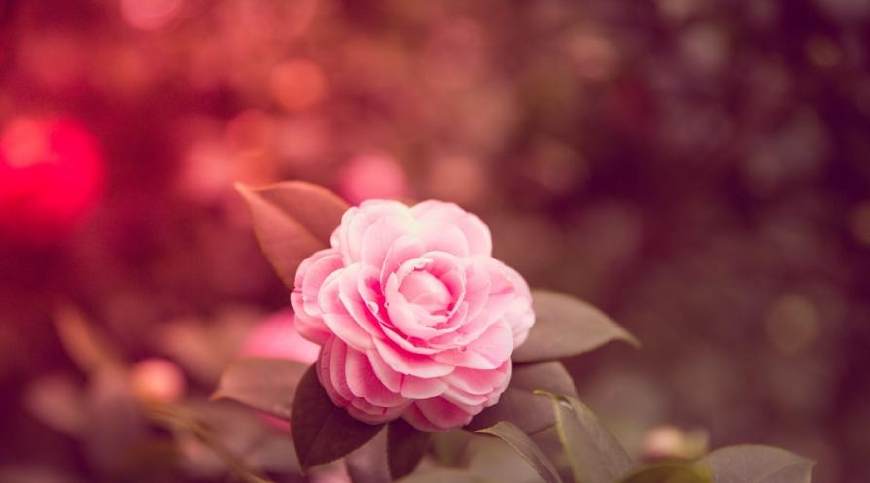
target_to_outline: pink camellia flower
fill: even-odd
[[[319,380],[335,404],[346,408],[354,418],[374,425],[401,417],[422,431],[444,431],[464,426],[483,409],[496,403],[508,384],[511,373],[511,352],[525,340],[535,320],[528,285],[516,271],[493,258],[490,231],[480,219],[451,203],[429,200],[410,207],[396,201],[370,200],[348,210],[331,236],[331,248],[320,251],[303,261],[296,273],[292,301],[300,334],[323,346],[316,366]]]

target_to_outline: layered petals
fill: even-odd
[[[347,211],[331,238],[331,248],[317,252],[299,266],[291,299],[301,335],[323,346],[317,364],[317,375],[333,402],[360,420],[375,425],[401,417],[422,431],[445,431],[464,426],[483,409],[496,403],[510,381],[512,351],[524,341],[534,321],[529,287],[517,272],[491,256],[491,237],[487,226],[478,218],[454,204],[431,200],[410,207],[395,201],[371,200]]]

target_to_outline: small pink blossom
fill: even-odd
[[[292,298],[299,333],[322,347],[317,364],[317,376],[335,404],[346,408],[355,418],[375,425],[401,417],[422,431],[444,431],[464,426],[484,408],[497,403],[511,376],[511,352],[524,341],[535,319],[529,289],[523,278],[514,270],[492,257],[491,235],[486,225],[476,216],[451,203],[429,200],[410,207],[396,201],[370,200],[348,210],[331,236],[331,248],[316,252],[298,267]]]

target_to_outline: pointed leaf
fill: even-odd
[[[303,364],[289,360],[256,358],[243,358],[232,363],[223,373],[217,390],[211,398],[216,399],[231,399],[251,407],[271,414],[279,418],[290,421],[291,411],[295,390],[307,367]]]
[[[412,472],[417,466],[425,454],[431,440],[431,434],[417,430],[403,420],[399,419],[388,424],[388,455],[390,474],[394,479],[398,479]]]
[[[586,483],[611,483],[623,476],[632,468],[633,462],[619,442],[606,430],[591,410],[574,397],[558,396],[551,393],[539,392],[550,399],[556,416],[556,427],[564,449],[571,465],[575,481]]]
[[[513,449],[548,483],[561,483],[562,481],[552,463],[547,458],[537,444],[533,441],[521,430],[516,426],[508,422],[500,422],[493,426],[477,432],[493,435],[501,439]]]
[[[279,183],[261,188],[253,188],[237,183],[236,188],[247,203],[252,216],[254,230],[262,251],[280,278],[287,286],[292,288],[296,269],[301,261],[317,251],[328,247],[331,233],[340,222],[342,215],[350,206],[326,188],[297,181]]]
[[[122,364],[121,358],[112,345],[107,334],[89,322],[81,311],[71,305],[64,305],[57,310],[55,316],[55,325],[61,342],[69,357],[84,371],[93,372],[108,366],[118,366]]]
[[[529,334],[528,339],[513,352],[512,361],[522,363],[555,360],[570,357],[590,351],[614,340],[621,340],[639,347],[637,339],[598,309],[570,295],[545,291],[534,291],[533,296],[533,304],[536,317],[536,322]]]
[[[552,426],[556,421],[549,401],[533,393],[538,389],[557,394],[576,396],[576,390],[571,376],[560,362],[541,363],[515,366],[509,386],[496,405],[484,410],[466,427],[470,430],[478,430],[492,426],[501,421],[511,422],[527,434],[532,434]]]
[[[291,431],[300,464],[305,469],[317,465],[324,464],[345,456],[370,440],[382,429],[383,425],[370,425],[352,418],[345,409],[335,406],[317,379],[316,372],[313,365],[306,371],[297,387],[291,415]]]
[[[810,483],[814,462],[779,448],[759,445],[739,445],[719,449],[711,453],[700,461],[710,466],[716,483]]]
[[[683,463],[663,463],[642,468],[633,472],[628,476],[621,480],[620,483],[713,483],[712,476],[708,468],[703,465]]]

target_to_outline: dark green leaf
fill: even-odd
[[[514,362],[526,363],[556,360],[582,354],[614,340],[621,340],[639,347],[637,339],[596,308],[570,295],[544,291],[536,291],[532,293],[536,321],[526,341],[514,351],[512,358]]]
[[[303,469],[333,461],[346,455],[360,447],[375,436],[382,429],[383,425],[370,425],[352,418],[345,410],[334,405],[318,380],[314,365],[306,371],[297,388],[293,404],[291,419],[291,431],[299,461]]]
[[[712,477],[709,470],[705,467],[701,465],[682,463],[663,463],[642,468],[633,472],[628,476],[620,481],[623,483],[713,483]]]
[[[575,481],[586,483],[611,483],[623,476],[632,468],[633,462],[619,443],[603,426],[591,410],[574,397],[562,396],[541,392],[545,396],[550,398],[556,417],[556,427],[561,441],[572,468]]]
[[[493,435],[501,439],[513,449],[548,483],[561,483],[562,481],[552,463],[547,458],[537,444],[533,441],[521,430],[516,426],[508,422],[500,422],[489,428],[483,429],[477,432]]]
[[[399,419],[390,423],[388,427],[388,457],[390,472],[394,479],[400,478],[412,472],[416,467],[425,454],[431,439],[430,433],[421,432],[411,426],[403,420]]]
[[[236,188],[247,203],[252,215],[254,230],[263,253],[285,285],[292,288],[296,269],[300,262],[316,251],[329,247],[329,237],[334,229],[340,222],[342,215],[350,207],[336,195],[322,187],[298,181],[288,181],[261,188],[253,188],[237,183]]]
[[[555,420],[550,402],[533,393],[538,389],[557,394],[576,396],[576,391],[572,378],[562,364],[558,362],[543,363],[515,366],[508,389],[502,395],[498,404],[486,409],[473,419],[467,429],[478,430],[492,426],[501,421],[509,421],[528,434],[535,433],[553,425]]]
[[[306,365],[294,361],[279,359],[243,358],[232,363],[223,373],[217,390],[211,398],[216,399],[231,399],[286,420],[290,420],[292,403],[296,387],[306,370]]]
[[[811,483],[813,462],[785,450],[773,447],[758,445],[739,445],[719,449],[711,453],[700,461],[710,467],[717,483]]]

